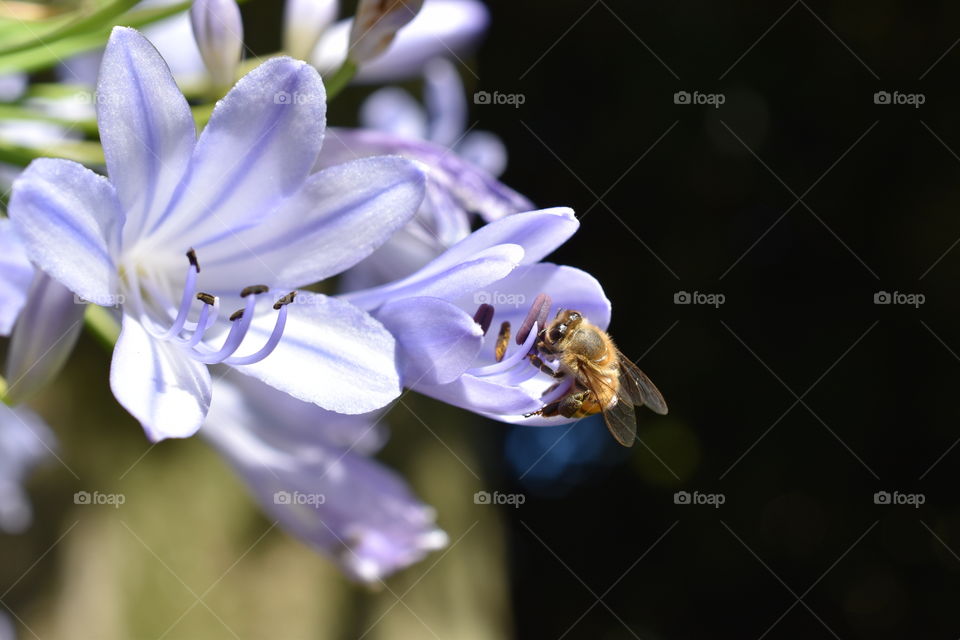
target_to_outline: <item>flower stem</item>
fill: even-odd
[[[107,350],[112,351],[119,337],[120,331],[119,325],[114,317],[103,307],[95,305],[89,305],[86,310],[84,316],[84,321],[87,329]]]
[[[3,376],[0,376],[0,401],[9,406],[13,406],[7,397],[8,384],[6,380]]]
[[[339,69],[328,78],[324,78],[327,100],[332,100],[346,86],[356,73],[357,69],[357,64],[348,58]]]

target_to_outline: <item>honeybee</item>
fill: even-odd
[[[660,415],[667,414],[668,408],[659,390],[639,368],[618,350],[609,335],[591,323],[578,311],[560,310],[552,323],[539,333],[531,359],[532,364],[556,378],[572,377],[574,381],[568,393],[563,397],[528,415],[557,416],[576,418],[602,413],[608,429],[619,444],[629,447],[634,444],[636,437],[636,419],[634,407],[645,406]],[[540,355],[551,361],[556,361],[560,366],[555,370],[543,362]]]

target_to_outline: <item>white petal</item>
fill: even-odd
[[[178,347],[153,339],[135,319],[125,314],[122,324],[122,331],[114,351],[110,374],[111,387],[117,399],[142,425],[148,437],[154,441],[172,437],[189,437],[199,429],[207,413],[211,398],[211,378],[207,367],[187,357]]]
[[[401,387],[396,365],[396,344],[392,335],[378,322],[369,315],[346,302],[305,291],[297,297],[297,302],[289,306],[289,315],[283,336],[275,351],[258,363],[236,367],[237,371],[254,377],[299,399],[339,413],[352,414],[366,413],[383,407],[399,395]],[[239,356],[259,350],[273,330],[274,318],[269,314],[258,312],[248,337],[238,351]]]

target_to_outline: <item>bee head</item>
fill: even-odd
[[[583,319],[581,314],[576,311],[560,309],[557,314],[547,333],[547,338],[551,343],[556,343],[560,341],[575,330],[581,323]]]

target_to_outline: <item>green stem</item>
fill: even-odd
[[[96,135],[98,130],[96,120],[90,119],[76,120],[52,116],[14,104],[4,104],[0,103],[0,120],[24,120],[46,122],[60,125],[72,129],[78,130],[88,135]]]
[[[72,160],[87,165],[99,166],[105,163],[102,149],[98,143],[90,141],[66,141],[40,147],[29,147],[0,141],[0,162],[4,162],[18,166],[26,166],[34,159],[42,157],[57,157]]]
[[[355,75],[357,71],[357,64],[348,58],[339,69],[328,78],[324,78],[327,100],[329,101],[336,97]]]
[[[120,332],[120,328],[114,317],[103,307],[95,305],[89,305],[86,310],[84,316],[85,327],[108,351],[112,351],[119,337]]]
[[[0,401],[9,406],[13,406],[7,397],[8,384],[6,380],[3,376],[0,376]]]

